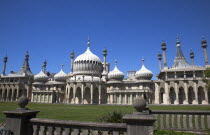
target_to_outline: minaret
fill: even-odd
[[[71,66],[70,73],[73,73],[73,67],[74,57],[74,53],[75,55],[74,51],[72,51],[70,56],[71,58]]]
[[[190,52],[191,64],[194,65],[194,52],[191,50]]]
[[[167,68],[166,55],[166,43],[163,41],[161,45],[162,47],[163,54],[164,68]]]
[[[47,63],[45,59],[43,66],[43,71],[46,75],[46,69]]]
[[[107,72],[106,67],[106,62],[107,50],[105,49],[103,50],[104,62],[104,71]]]
[[[8,59],[7,54],[4,58],[4,65],[2,73],[2,75],[5,75],[6,68],[6,64]]]
[[[161,72],[162,69],[162,56],[160,52],[158,54],[159,66]]]
[[[203,38],[205,37],[202,37],[202,41],[201,42],[204,53],[205,65],[208,65],[208,60],[207,47],[207,41]]]
[[[27,50],[26,52],[25,59],[23,66],[23,68],[24,68],[26,69],[24,70],[29,69],[29,61],[28,63],[29,59],[29,55]]]

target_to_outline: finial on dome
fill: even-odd
[[[88,35],[88,43],[87,44],[89,48],[90,46],[90,39]]]
[[[115,67],[117,64],[117,60],[115,60]]]
[[[43,70],[44,65],[41,66],[42,72]]]
[[[144,65],[144,58],[142,58],[142,65]]]
[[[176,41],[177,46],[180,46],[179,36],[177,34]]]
[[[61,70],[63,70],[63,68],[64,64],[61,64]]]

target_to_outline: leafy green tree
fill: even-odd
[[[206,88],[207,88],[209,92],[210,90],[210,68],[206,68],[206,71],[204,71],[205,78],[203,80],[206,84]]]

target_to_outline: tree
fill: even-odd
[[[207,70],[205,71],[204,72],[204,77],[203,81],[206,83],[206,87],[209,92],[210,90],[210,67],[209,67],[205,69]]]

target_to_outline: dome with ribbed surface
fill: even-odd
[[[122,73],[117,67],[117,63],[115,60],[115,66],[113,70],[108,73],[108,78],[109,80],[113,80],[122,81],[124,77],[123,71]]]
[[[38,72],[38,74],[34,76],[34,80],[37,82],[44,82],[48,81],[48,76],[41,70],[39,74]]]
[[[67,81],[65,80],[69,77],[68,76],[65,72],[64,74],[63,68],[63,64],[62,67],[59,73],[55,74],[54,77],[55,81]]]
[[[90,49],[90,40],[88,40],[88,47],[85,53],[82,54],[77,57],[74,62],[73,67],[73,74],[76,75],[87,75],[100,76],[103,70],[103,66],[101,61],[99,57],[92,53]]]
[[[144,66],[144,61],[142,58],[142,64],[143,62],[141,69],[135,73],[135,78],[139,80],[151,80],[151,79],[153,75],[153,73]]]

